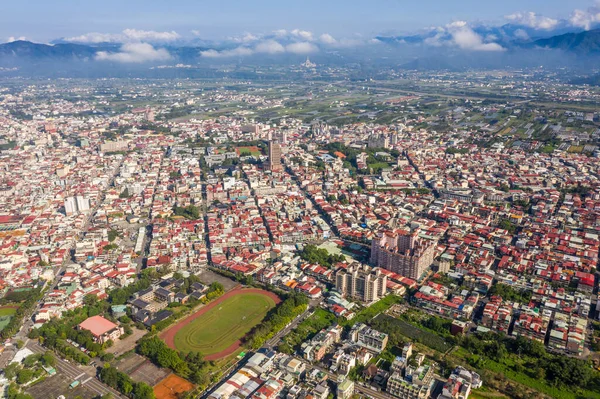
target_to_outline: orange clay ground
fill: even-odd
[[[178,399],[179,394],[192,390],[194,386],[192,383],[174,374],[171,374],[155,385],[153,389],[156,399]]]

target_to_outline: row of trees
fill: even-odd
[[[291,354],[294,353],[295,349],[300,347],[301,344],[311,338],[317,333],[323,329],[328,327],[336,321],[336,318],[334,314],[324,309],[317,308],[313,314],[300,323],[297,327],[284,337],[283,342],[278,346],[278,350],[283,353]]]
[[[27,291],[27,296],[21,304],[7,325],[0,332],[0,339],[6,339],[13,336],[18,332],[22,322],[22,319],[31,312],[33,308],[41,298],[42,295],[40,287],[31,291]]]
[[[138,353],[146,357],[159,367],[168,368],[182,377],[188,379],[192,382],[201,386],[205,386],[209,381],[208,371],[212,363],[204,360],[201,354],[191,352],[186,354],[178,352],[168,347],[164,341],[154,335],[143,339],[139,343],[137,349]]]
[[[100,372],[99,376],[102,382],[125,395],[131,398],[142,399],[155,399],[155,396],[152,387],[143,382],[134,382],[129,376],[106,363]]]
[[[245,340],[249,343],[252,348],[259,348],[269,339],[273,337],[275,333],[282,329],[296,317],[306,310],[308,303],[308,298],[302,294],[292,293],[280,304],[269,312],[261,323],[253,328],[251,332],[246,336]]]

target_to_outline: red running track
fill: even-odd
[[[205,306],[193,314],[187,317],[170,328],[161,334],[160,336],[170,348],[177,350],[174,343],[175,335],[184,327],[202,315],[209,310],[217,306],[222,302],[227,299],[244,292],[253,293],[259,293],[269,297],[274,300],[277,305],[282,301],[278,296],[271,292],[265,290],[253,288],[244,288],[238,286]],[[234,353],[242,346],[242,340],[238,340],[224,350],[219,352],[204,356],[204,359],[208,361],[218,360]]]

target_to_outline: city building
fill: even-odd
[[[417,231],[396,230],[398,231],[388,231],[381,234],[379,238],[373,238],[371,248],[371,263],[377,266],[401,275],[414,279],[418,279],[433,263],[435,252],[435,243],[431,241],[419,237]]]
[[[272,171],[282,171],[281,158],[281,147],[278,141],[273,141],[269,141],[269,156],[267,168]]]
[[[346,268],[341,268],[337,271],[335,276],[336,286],[336,290],[346,297],[346,296],[366,302],[373,302],[378,300],[386,295],[387,276],[381,273],[380,269],[371,267],[357,263],[353,263]]]
[[[350,340],[355,343],[371,351],[378,353],[382,352],[386,348],[388,340],[388,334],[380,332],[362,323],[355,324],[350,332]]]
[[[87,330],[92,334],[95,342],[102,344],[110,340],[115,341],[124,333],[123,328],[101,316],[98,315],[90,317],[78,325],[78,330]]]
[[[342,377],[340,382],[338,380],[337,390],[336,394],[338,399],[351,399],[354,393],[354,382],[351,380],[347,378]]]

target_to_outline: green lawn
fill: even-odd
[[[269,310],[275,307],[275,303],[272,298],[258,293],[242,293],[227,299],[202,315],[183,328],[175,335],[174,342],[177,350],[185,352],[199,352],[205,355],[213,354],[224,350],[246,335],[254,326],[261,322]]]
[[[15,313],[17,309],[12,307],[0,307],[0,331],[6,327],[10,321],[10,320]]]

